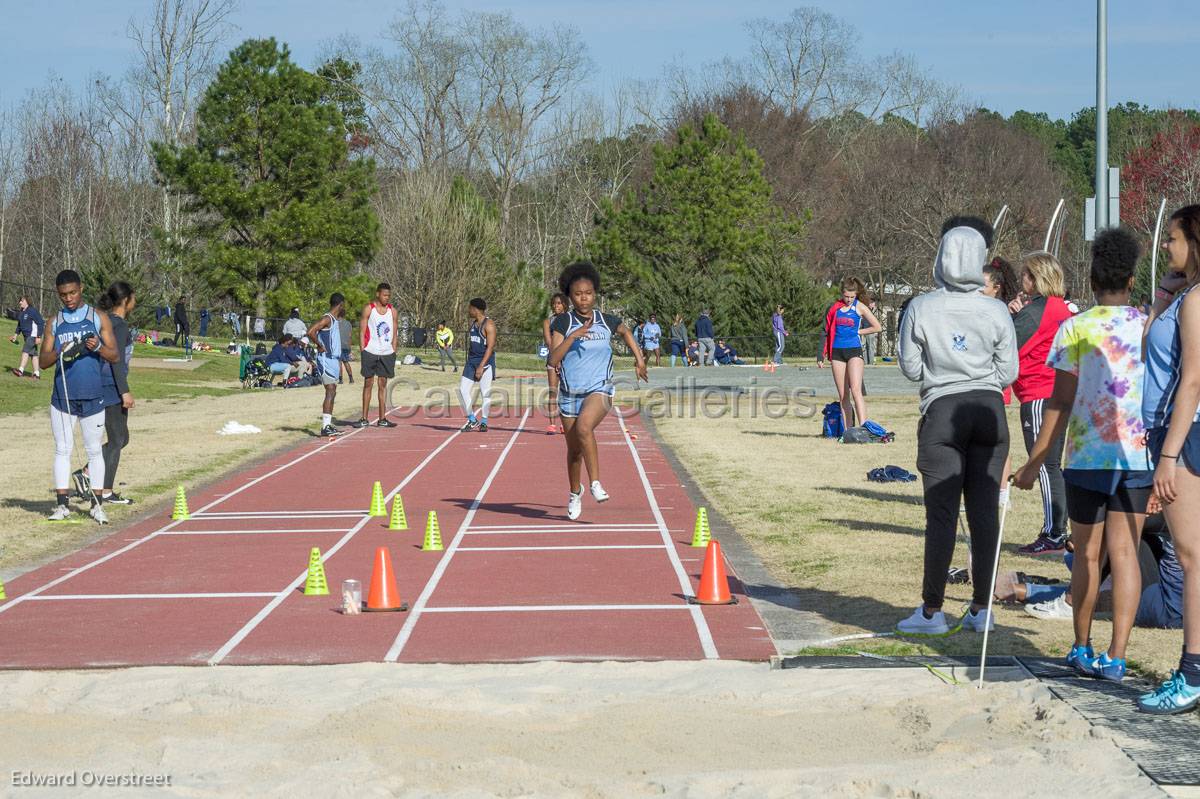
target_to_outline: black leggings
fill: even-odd
[[[1043,503],[1043,520],[1042,534],[1056,541],[1062,542],[1068,534],[1066,489],[1061,464],[1064,446],[1065,428],[1063,434],[1051,442],[1050,450],[1039,472],[1039,481]],[[1046,399],[1022,403],[1020,407],[1020,416],[1026,452],[1031,452],[1043,426],[1043,412]]]
[[[999,488],[1009,448],[1009,432],[1000,393],[991,391],[973,391],[938,398],[929,406],[919,424],[917,466],[922,475],[926,518],[923,593],[924,606],[939,609],[943,604],[948,571],[955,546],[960,500],[964,500],[971,535],[973,599],[976,604],[986,605],[999,529]]]
[[[115,483],[115,475],[119,464],[121,451],[129,442],[128,421],[128,410],[118,403],[105,407],[105,419],[106,441],[103,447],[103,457],[105,465],[105,479],[103,489],[111,491]]]

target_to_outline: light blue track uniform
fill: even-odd
[[[593,325],[585,338],[575,340],[561,362],[558,402],[561,415],[570,418],[578,417],[588,394],[601,393],[611,397],[614,393],[612,361],[613,355],[611,343],[614,335],[622,321],[619,317],[592,310]],[[585,323],[573,312],[556,316],[550,328],[565,337]]]
[[[325,313],[330,319],[329,327],[318,331],[318,338],[324,350],[317,354],[316,361],[321,373],[320,380],[323,385],[336,384],[340,375],[341,356],[343,352],[343,343],[341,339],[341,327],[338,320],[331,313]]]

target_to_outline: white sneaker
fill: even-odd
[[[994,616],[984,608],[974,613],[969,607],[960,620],[962,629],[978,632],[990,631],[995,629]]]
[[[98,503],[94,503],[89,511],[89,515],[99,524],[103,525],[109,523],[109,519],[103,510],[102,505]]]
[[[596,502],[605,502],[610,498],[609,494],[605,491],[600,482],[597,480],[591,482],[590,491]]]
[[[52,513],[47,517],[49,521],[63,521],[69,519],[72,513],[69,507],[64,505],[56,505]]]
[[[1034,604],[1027,604],[1024,608],[1025,612],[1031,616],[1042,619],[1072,620],[1073,616],[1072,606],[1067,603],[1064,594],[1050,601]]]
[[[569,492],[569,499],[567,509],[567,515],[569,520],[575,520],[579,518],[582,512],[582,488],[579,493]]]
[[[936,636],[947,635],[958,630],[960,625],[956,624],[952,629],[942,611],[938,611],[932,614],[931,618],[926,618],[923,612],[923,607],[918,606],[912,615],[898,623],[896,629],[900,632],[907,635],[928,636]]]

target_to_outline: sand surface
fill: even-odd
[[[985,690],[945,684],[924,670],[769,670],[763,665],[739,663],[549,663],[467,666],[358,665],[321,667],[155,668],[112,671],[0,673],[0,796],[73,796],[486,797],[862,797],[1163,796],[1112,743],[1034,681],[991,684]],[[14,771],[24,774],[96,774],[170,777],[170,789],[13,788]]]

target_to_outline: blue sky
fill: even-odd
[[[940,79],[960,86],[967,100],[1008,114],[1019,108],[1065,117],[1094,101],[1094,0],[841,0],[837,2],[808,1],[846,19],[858,29],[864,54],[908,52]],[[695,65],[745,53],[746,40],[741,23],[753,17],[784,17],[797,3],[762,0],[491,0],[445,0],[449,10],[508,11],[530,27],[562,21],[579,29],[596,67],[595,87],[601,88],[627,78],[657,78],[672,59]],[[8,105],[55,74],[79,87],[94,73],[122,74],[133,54],[124,32],[129,18],[149,13],[150,0],[0,0],[4,22],[0,33],[0,103]],[[1110,0],[1110,103],[1133,99],[1154,107],[1200,107],[1200,84],[1192,77],[1200,29],[1195,0]],[[344,32],[370,44],[402,5],[394,0],[243,0],[236,15],[234,40],[271,35],[289,44],[298,62],[311,67],[323,43]]]

